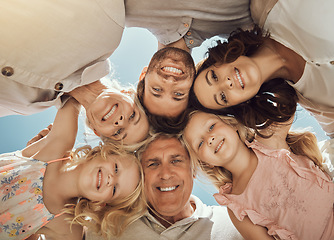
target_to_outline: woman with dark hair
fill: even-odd
[[[272,122],[284,122],[296,111],[289,102],[296,99],[305,108],[312,113],[329,137],[334,138],[334,100],[330,93],[334,91],[334,83],[332,79],[334,75],[334,31],[325,24],[334,21],[334,15],[328,10],[334,8],[334,1],[323,1],[321,5],[313,1],[299,1],[283,0],[277,2],[269,12],[263,26],[271,35],[257,26],[251,31],[238,30],[232,33],[226,42],[220,42],[208,51],[208,58],[204,60],[198,69],[197,76],[191,89],[190,103],[205,110],[216,110],[215,113],[231,113],[248,126],[257,129],[267,127]]]

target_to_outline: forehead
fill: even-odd
[[[144,152],[143,155],[143,159],[149,158],[160,157],[163,155],[177,155],[175,154],[181,155],[188,156],[187,152],[185,148],[178,139],[174,138],[159,138],[151,143]]]
[[[204,125],[208,120],[212,119],[216,119],[217,117],[215,115],[207,113],[201,112],[196,112],[198,113],[194,113],[190,119],[187,125],[187,127],[192,126],[192,127],[196,126],[196,127],[201,125],[198,124]]]

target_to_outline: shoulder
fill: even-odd
[[[227,209],[227,207],[223,206],[207,205],[203,203],[198,197],[192,195],[192,199],[195,199],[196,209],[195,214],[197,214],[197,217],[203,221],[205,219],[209,220],[211,227],[211,239],[233,239],[231,240],[243,239],[240,234],[234,226],[230,219]],[[207,222],[209,221],[204,221]]]

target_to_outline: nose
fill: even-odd
[[[160,178],[163,180],[167,180],[171,178],[172,178],[173,174],[173,172],[171,168],[167,166],[163,166],[160,171],[159,174]]]
[[[226,83],[225,83],[227,88],[230,89],[233,87],[233,82],[231,78],[230,77],[226,77]]]
[[[167,84],[173,84],[177,83],[177,80],[172,76],[166,76],[163,78],[163,82],[165,82]]]
[[[209,136],[207,140],[207,143],[210,147],[212,145],[215,139],[215,137],[213,136]]]
[[[113,180],[113,176],[110,174],[108,174],[107,181],[107,185],[108,187],[112,186]]]
[[[219,85],[221,89],[220,90],[232,89],[233,87],[233,82],[231,77],[227,76],[226,75],[225,81],[221,81],[220,80]]]
[[[115,126],[122,126],[124,122],[124,116],[122,115],[121,114],[117,120],[116,118],[116,121],[114,123]]]

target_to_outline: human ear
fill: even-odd
[[[145,78],[147,71],[148,67],[146,65],[142,70],[142,71],[139,77],[139,81],[141,81]]]
[[[210,169],[214,168],[214,166],[210,164],[207,164],[209,168],[212,168]]]
[[[93,130],[96,136],[97,135],[99,137],[100,137],[100,133],[99,135],[95,129],[93,129]]]

